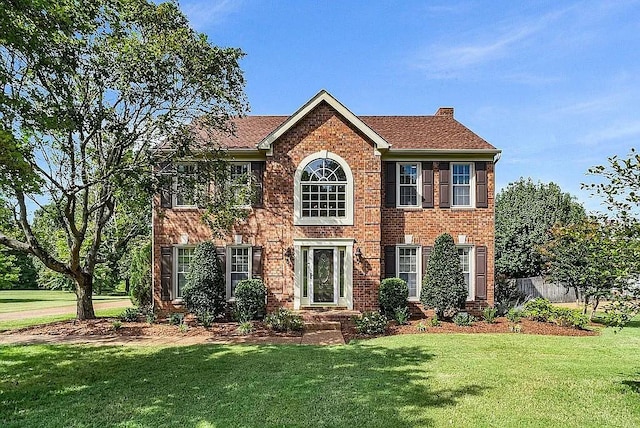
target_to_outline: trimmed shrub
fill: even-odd
[[[473,316],[466,312],[459,312],[453,317],[453,321],[456,325],[461,326],[472,326],[476,319]]]
[[[264,318],[266,311],[266,296],[267,290],[261,279],[247,279],[239,282],[235,289],[235,297],[234,314],[237,320],[241,322]]]
[[[150,307],[152,302],[152,294],[151,290],[152,278],[151,274],[152,254],[152,247],[150,241],[144,241],[133,248],[131,252],[131,258],[129,266],[130,272],[130,299],[133,304],[141,308]]]
[[[498,310],[494,307],[486,307],[483,311],[483,319],[484,319],[486,323],[491,324],[495,323],[495,322],[497,315]]]
[[[204,312],[197,315],[197,319],[200,324],[204,327],[207,328],[212,326],[215,319],[214,315],[208,312]]]
[[[186,283],[183,289],[183,301],[187,310],[197,316],[207,313],[212,315],[216,318],[224,315],[226,304],[226,293],[225,278],[222,265],[216,254],[216,246],[211,242],[207,241],[198,245],[194,251]]]
[[[141,312],[138,308],[128,307],[130,308],[126,308],[119,316],[120,321],[130,322],[134,322],[138,321]]]
[[[354,320],[356,325],[356,329],[358,333],[368,335],[384,334],[386,332],[388,320],[385,315],[384,315],[379,312],[364,312],[361,317],[355,317]]]
[[[285,308],[279,308],[273,313],[267,315],[264,322],[267,327],[278,332],[297,331],[301,331],[304,327],[302,319],[300,316],[294,314],[289,310]]]
[[[379,299],[380,311],[388,318],[394,318],[395,312],[398,309],[406,308],[408,303],[408,288],[407,284],[403,279],[397,278],[386,278],[381,282],[379,290]]]
[[[440,319],[464,307],[468,292],[464,279],[458,253],[451,235],[446,233],[439,236],[436,240],[428,264],[427,272],[423,280],[423,285],[421,293],[421,301],[426,308],[433,308]]]
[[[525,303],[524,306],[525,313],[527,317],[535,321],[545,322],[549,322],[555,318],[555,314],[558,313],[557,308],[552,305],[549,300],[542,298],[535,298],[537,299],[530,300]]]

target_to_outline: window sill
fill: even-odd
[[[409,297],[408,300],[408,302],[419,303],[420,303],[420,301],[419,297]]]
[[[353,226],[353,218],[332,218],[328,217],[324,218],[316,217],[314,218],[296,218],[294,221],[294,226]]]
[[[172,209],[178,211],[194,211],[199,210],[199,207],[197,206],[173,206]]]
[[[477,209],[473,206],[451,206],[451,208],[450,209],[454,211],[470,211],[475,210]]]
[[[399,209],[407,211],[422,211],[424,207],[420,206],[396,206],[397,209]]]
[[[182,298],[178,298],[171,301],[171,304],[175,306],[182,306],[184,305],[183,300]]]

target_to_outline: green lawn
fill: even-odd
[[[475,427],[491,426],[502,427],[640,427],[640,320],[635,322],[616,336],[608,329],[599,337],[551,337],[514,334],[490,335],[414,335],[387,337],[340,347],[271,346],[200,346],[171,348],[51,346],[0,347],[0,425],[8,427],[36,426],[43,427],[71,426],[138,427],[183,426],[188,427],[284,426],[313,427],[407,427],[418,426]]]
[[[0,321],[0,332],[10,330],[14,330],[31,326],[55,322],[59,321],[70,320],[76,318],[76,313],[70,313],[62,315],[45,316],[39,317],[5,321]],[[106,309],[96,309],[95,312],[97,317],[115,317],[121,314],[124,310],[124,308],[110,308]]]
[[[0,313],[24,311],[75,305],[76,301],[75,293],[62,291],[36,290],[0,290]],[[102,302],[122,300],[127,300],[129,296],[93,296],[94,302]]]

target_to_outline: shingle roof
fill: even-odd
[[[406,149],[418,150],[422,149],[477,150],[494,149],[496,148],[474,133],[452,117],[447,115],[436,115],[432,116],[358,116],[363,122],[391,144],[391,150]],[[248,116],[234,119],[235,129],[235,136],[220,136],[220,144],[230,149],[255,149],[258,144],[288,118],[287,116]]]

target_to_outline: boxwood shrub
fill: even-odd
[[[234,315],[239,322],[243,322],[258,319],[263,319],[266,313],[266,296],[267,290],[261,279],[248,279],[240,281],[236,286],[235,293]]]
[[[379,299],[380,311],[388,318],[394,318],[395,310],[407,308],[408,303],[408,287],[406,282],[400,278],[386,278],[381,282],[379,290]]]

